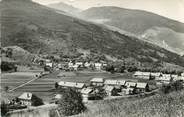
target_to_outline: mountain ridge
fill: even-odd
[[[167,51],[154,45],[147,43],[136,38],[123,35],[115,31],[112,31],[104,27],[72,17],[62,14],[55,12],[55,10],[46,7],[33,2],[24,2],[13,1],[9,2],[0,2],[0,9],[2,13],[1,21],[2,23],[2,33],[1,42],[2,46],[19,46],[24,49],[32,53],[58,54],[59,55],[64,54],[68,55],[73,54],[77,54],[77,49],[89,50],[97,53],[110,55],[116,57],[120,59],[129,58],[134,58],[137,62],[153,64],[155,60],[158,61],[162,59],[163,61],[168,62],[179,65],[184,66],[184,59],[177,55],[173,53]]]

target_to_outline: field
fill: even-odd
[[[17,89],[13,92],[4,92],[3,90],[2,97],[10,99],[20,95],[21,93],[26,92],[31,92],[42,98],[45,102],[50,102],[54,95],[54,86],[55,82],[61,81],[61,80],[65,81],[78,82],[89,83],[89,81],[91,78],[98,77],[112,79],[129,79],[134,80],[136,79],[132,79],[131,76],[133,74],[127,73],[129,74],[112,74],[105,72],[93,72],[89,71],[71,72],[63,72],[57,71],[53,73],[38,79],[22,87]],[[9,73],[3,74],[1,79],[1,83],[2,91],[6,85],[7,86],[11,89],[24,83],[34,78],[34,76],[38,73],[28,72],[18,72],[16,73]],[[61,73],[65,76],[59,77],[56,76],[60,73]]]

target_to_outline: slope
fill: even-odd
[[[60,2],[59,3],[55,3],[47,5],[49,7],[54,9],[63,11],[70,14],[74,15],[78,14],[81,10],[70,5]]]
[[[123,35],[117,32],[112,31],[100,26],[74,18],[55,12],[54,10],[44,6],[40,5],[28,0],[5,0],[0,3],[0,10],[2,13],[1,21],[2,25],[2,33],[1,42],[2,46],[18,46],[32,53],[55,54],[59,55],[64,53],[68,55],[73,54],[77,54],[77,49],[81,49],[88,50],[102,54],[105,54],[120,58],[120,59],[127,58],[132,58],[143,63],[146,62],[153,63],[157,61],[161,60],[179,65],[184,66],[184,60],[179,56],[175,54],[153,45],[146,42],[141,41],[135,38]]]
[[[169,35],[178,35],[177,33],[181,33],[183,36],[184,32],[184,24],[167,18],[148,12],[139,10],[133,10],[115,7],[93,7],[95,8],[91,8],[82,12],[81,11],[80,17],[91,21],[101,23],[112,26],[116,27],[124,31],[126,31],[134,34],[138,36],[143,35],[145,35],[146,31],[150,29],[150,31],[153,27],[166,28],[172,31],[167,31],[159,30],[162,31],[162,36],[157,36],[153,37],[151,42],[160,46],[157,42],[156,38],[158,38],[158,40],[163,40],[163,39],[168,42],[168,45],[170,45],[170,49],[166,48],[166,49],[170,50],[179,54],[181,54],[181,51],[184,51],[183,47],[179,46],[179,47],[175,49],[176,45],[177,47],[179,45],[170,44],[173,43],[170,39],[167,39]],[[175,41],[179,43],[181,42],[181,39],[176,36]],[[155,33],[159,33],[155,35],[161,35],[158,31],[153,32]],[[166,33],[168,34],[168,35],[163,35]]]

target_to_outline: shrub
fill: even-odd
[[[162,92],[165,94],[167,94],[173,91],[179,91],[183,89],[183,85],[182,81],[177,81],[173,82],[167,85],[163,85],[161,89],[161,93]]]
[[[32,97],[32,106],[40,106],[44,104],[42,99],[33,94]]]
[[[80,113],[84,111],[85,111],[86,107],[84,105],[82,101],[82,97],[81,94],[76,91],[77,90],[71,89],[64,89],[66,90],[62,92],[62,98],[58,101],[59,107],[59,109],[60,113],[66,116],[75,115]]]
[[[8,111],[9,111],[7,103],[6,105],[4,101],[2,102],[1,103],[1,116],[4,117],[5,117]]]

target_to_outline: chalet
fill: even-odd
[[[81,91],[85,86],[85,84],[84,83],[70,82],[60,81],[58,84],[60,88],[74,88],[78,90],[79,91]]]
[[[94,65],[96,69],[97,70],[101,70],[103,66],[102,63],[95,63]]]
[[[26,93],[24,93],[17,98],[20,100],[20,101],[22,105],[31,106],[32,104],[32,93],[24,92]]]
[[[134,73],[134,77],[137,78],[141,79],[145,79],[149,80],[151,76],[151,73],[149,72],[142,72],[138,71]]]
[[[102,78],[94,78],[90,80],[90,82],[92,86],[103,86],[104,84],[104,79]]]
[[[149,85],[146,83],[144,83],[138,82],[136,86],[136,92],[141,93],[146,92],[144,91],[149,91]]]
[[[128,81],[128,82],[125,83],[125,87],[130,88],[135,88],[137,84],[138,83]]]
[[[83,100],[83,102],[86,102],[90,99],[88,98],[95,96],[92,94],[93,90],[94,89],[88,88],[83,88],[81,91],[82,96]]]
[[[107,95],[109,96],[113,96],[117,95],[117,91],[118,92],[114,86],[105,86],[105,88],[104,88]]]

